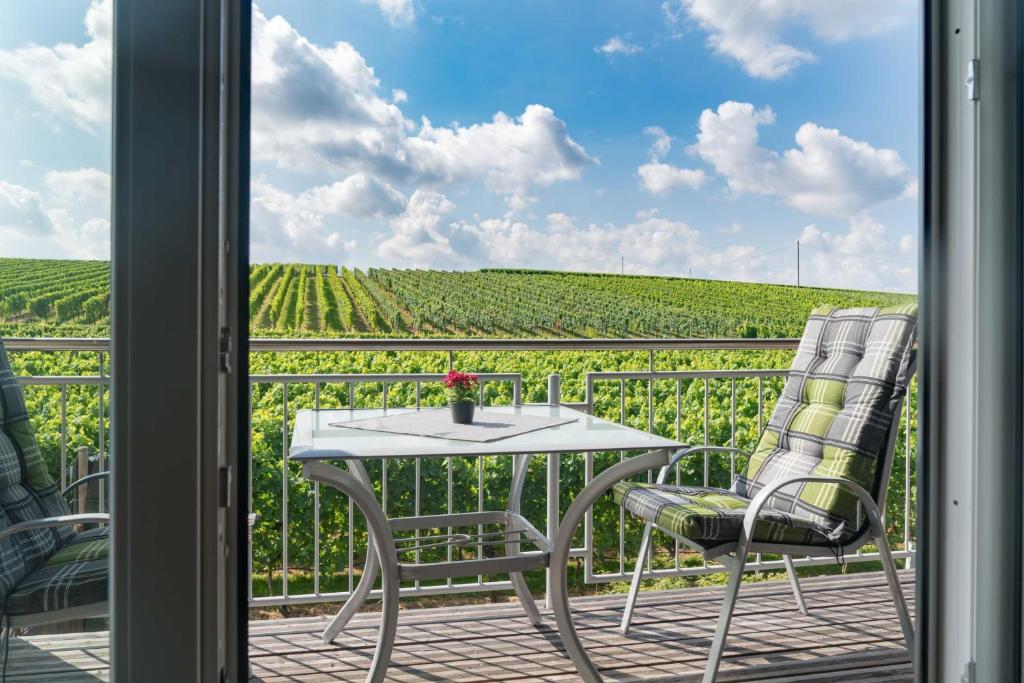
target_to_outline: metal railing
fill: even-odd
[[[563,392],[564,377],[557,372],[546,375],[545,401],[558,402],[694,444],[695,438],[684,439],[683,418],[688,413],[684,396],[695,388],[702,410],[697,444],[735,446],[742,423],[748,436],[760,434],[766,418],[765,382],[781,383],[785,369],[686,370],[658,369],[659,352],[795,350],[797,339],[347,339],[253,339],[249,348],[252,353],[413,351],[447,354],[447,367],[454,367],[459,352],[630,351],[647,353],[646,370],[588,371],[583,378],[582,401],[565,402],[565,394],[580,395],[580,386]],[[280,452],[272,449],[280,477],[280,517],[268,520],[258,501],[250,499],[250,509],[262,515],[261,523],[277,526],[281,552],[270,573],[280,579],[280,590],[268,586],[267,595],[254,595],[251,580],[254,568],[250,555],[250,604],[262,606],[345,600],[353,589],[360,568],[353,541],[358,534],[351,501],[347,501],[341,537],[346,538],[344,565],[333,572],[333,589],[325,589],[321,564],[323,546],[320,484],[296,481],[286,457],[295,407],[321,407],[329,393],[331,406],[394,407],[393,396],[399,392],[407,405],[420,405],[422,387],[442,379],[440,373],[376,373],[252,374],[249,392],[280,401],[277,427],[250,431],[250,476],[260,464],[253,461],[252,437],[280,442]],[[102,464],[106,460],[105,391],[109,386],[108,365],[109,343],[103,339],[5,339],[10,352],[96,352],[98,374],[85,376],[19,376],[25,387],[59,386],[61,413],[60,454],[62,485],[68,468],[68,388],[78,385],[97,386],[97,452]],[[584,578],[588,583],[629,580],[627,541],[634,542],[622,509],[618,510],[618,549],[608,559],[608,549],[595,547],[594,512],[587,513],[580,546],[573,549],[572,556],[583,558]],[[312,510],[312,562],[300,567],[290,563],[290,504],[297,486],[310,486]],[[584,484],[595,475],[595,453],[547,458],[543,484],[547,534],[556,532],[562,497],[575,492],[564,490],[560,468],[572,458],[583,458]],[[912,497],[912,401],[905,409],[904,468],[892,476],[903,478],[902,547],[893,554],[909,563],[914,555],[914,536],[910,517]],[[418,582],[402,587],[403,594],[433,595],[511,589],[511,583],[480,576],[474,581],[424,585]],[[505,386],[499,395],[516,404],[524,399],[524,376],[514,368],[501,368],[507,372],[481,373],[480,400],[484,403],[487,386]],[[695,564],[676,547],[670,567],[650,568],[651,578],[703,574],[723,571],[719,565]],[[722,385],[726,391],[723,409],[728,411],[728,444],[711,444],[714,398],[720,398]],[[756,416],[737,415],[737,387],[756,386]],[[423,477],[420,461],[414,461],[412,513],[420,514]],[[483,457],[476,462],[477,508],[484,509],[485,466]],[[377,473],[377,485],[386,510],[389,496],[388,464],[383,463]],[[453,458],[445,458],[448,512],[453,506]],[[758,557],[749,566],[754,569],[782,568],[782,560]],[[711,456],[705,452],[701,466],[703,486],[711,483]],[[851,563],[876,559],[873,552],[861,552],[841,559]],[[295,574],[307,576],[309,590],[292,590]],[[797,564],[835,563],[836,558],[798,559]],[[738,471],[735,455],[729,459],[729,479]],[[682,481],[681,462],[676,468],[676,481]],[[668,419],[664,418],[666,398],[669,404]]]

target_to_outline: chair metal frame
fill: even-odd
[[[857,496],[866,519],[856,535],[834,551],[841,555],[854,552],[872,539],[876,544],[908,650],[914,656],[914,628],[882,521],[902,413],[906,400],[906,391],[896,408],[883,453],[883,461],[876,477],[877,492],[874,496],[857,483],[843,478],[806,476],[797,476],[771,482],[754,496],[746,511],[738,540],[706,548],[691,540],[650,523],[646,526],[621,625],[623,633],[628,631],[650,545],[651,532],[655,527],[711,560],[715,560],[729,568],[729,578],[703,678],[703,683],[715,683],[748,555],[752,553],[782,554],[798,608],[806,614],[806,606],[792,562],[792,555],[823,556],[822,546],[758,542],[753,540],[754,529],[760,512],[771,497],[782,488],[796,483],[813,482],[839,485]],[[565,572],[561,569],[568,560],[572,533],[588,509],[617,482],[638,473],[661,467],[658,480],[663,483],[676,462],[688,455],[701,451],[744,452],[731,447],[695,446],[677,452],[667,460],[657,458],[655,453],[632,458],[609,468],[597,476],[573,501],[563,519],[559,540],[553,547],[551,566],[561,568],[553,575],[554,597],[553,608],[566,651],[584,682],[595,683],[602,680],[599,672],[586,653],[573,624],[567,597]],[[908,387],[917,367],[915,357],[908,367]]]
[[[62,609],[22,615],[10,615],[5,613],[0,616],[0,655],[5,661],[11,629],[37,626],[71,620],[103,616],[108,615],[109,605],[108,601],[104,601]],[[109,523],[110,515],[106,513],[86,513],[55,516],[30,520],[12,525],[0,531],[0,540],[18,533],[37,529],[62,527],[77,524]],[[78,487],[91,481],[108,477],[109,471],[86,475],[66,486],[60,493],[64,495]]]

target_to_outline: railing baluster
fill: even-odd
[[[354,533],[353,504],[351,498],[347,499],[347,522],[348,528],[347,547],[348,551],[347,555],[348,591],[350,594],[354,589]]]
[[[484,509],[484,456],[478,456],[477,460],[478,494],[478,512],[482,512]],[[481,536],[477,546],[477,559],[483,559],[483,545]],[[483,534],[483,526],[481,523],[478,527],[478,534]],[[483,574],[478,575],[478,583],[483,583]]]
[[[321,543],[320,532],[320,484],[317,480],[313,482],[314,500],[314,555],[313,580],[314,586],[313,590],[314,594],[319,595],[321,591],[320,588],[321,572],[320,563]],[[314,406],[315,410],[320,410],[320,382],[314,382]]]
[[[388,511],[388,462],[387,458],[381,458],[381,506],[386,517]],[[386,412],[388,408],[388,383],[383,381],[383,408]]]
[[[906,400],[905,419],[904,468],[904,487],[903,532],[903,549],[909,551],[911,546],[911,424],[912,397],[908,388]],[[909,570],[912,566],[912,558],[908,556],[904,567]]]
[[[703,408],[704,412],[703,417],[703,445],[709,445],[709,380],[705,378],[703,384]],[[704,467],[703,478],[703,487],[709,486],[709,477],[710,473],[709,464],[709,455],[706,450],[703,454],[703,463]]]
[[[448,456],[447,461],[447,510],[449,515],[453,514],[453,456]],[[447,548],[447,561],[451,563],[453,554],[453,549],[450,544]],[[447,586],[450,587],[453,585],[453,580],[449,577],[446,581]],[[453,533],[453,527],[449,526],[446,528],[449,536]]]
[[[97,471],[106,471],[105,444],[105,436],[104,383],[98,384],[98,441],[99,449],[97,461]],[[106,512],[106,507],[105,494],[106,488],[104,479],[98,479],[98,509],[100,513]],[[103,379],[105,370],[104,357],[104,351],[99,352],[99,376]]]
[[[254,513],[253,507],[252,484],[253,478],[252,426],[253,404],[253,386],[250,382],[248,389],[248,427],[247,431],[248,435],[247,442],[248,478],[248,510],[250,514]],[[253,530],[251,526],[249,528],[250,542],[248,545],[248,597],[250,601],[253,599],[252,577],[253,573],[253,561],[252,542]]]
[[[709,379],[704,377],[703,386],[703,445],[709,445]],[[710,468],[709,463],[709,452],[703,451],[703,486],[707,487],[709,484]],[[702,558],[702,562],[705,570],[708,566],[706,558]]]
[[[282,413],[283,417],[282,424],[282,499],[281,503],[282,515],[281,531],[282,553],[282,597],[288,598],[288,576],[289,572],[288,543],[288,525],[289,516],[288,512],[289,474],[288,462],[289,436],[288,402],[289,386],[288,382],[282,382]]]
[[[421,458],[414,458],[414,514],[418,517],[421,513]],[[414,392],[415,406],[418,410],[421,406],[421,382],[417,380],[414,384]],[[414,552],[414,560],[417,564],[420,562],[421,556],[419,547],[420,529],[415,529],[414,534],[416,550]],[[420,579],[414,580],[414,588],[419,589],[421,584]]]
[[[67,384],[60,384],[61,408],[60,435],[60,484],[62,492],[68,485],[67,476],[69,466],[67,460]]]
[[[676,421],[675,422],[675,435],[676,441],[681,441],[681,419],[682,401],[681,388],[682,380],[677,378],[675,384]],[[680,567],[680,543],[677,539],[673,539],[674,557],[674,566],[677,571]],[[677,462],[674,469],[675,483],[677,486],[681,484],[681,464]]]
[[[736,448],[736,377],[731,378],[731,401],[730,432],[730,446]],[[730,481],[730,487],[736,478],[736,452],[730,453]]]
[[[757,419],[758,427],[757,434],[758,441],[759,440],[763,430],[763,378],[759,375],[757,378]],[[759,551],[755,556],[755,564],[761,565],[762,555]]]

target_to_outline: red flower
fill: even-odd
[[[447,373],[443,381],[445,388],[475,389],[478,385],[478,376],[475,374],[452,370]]]

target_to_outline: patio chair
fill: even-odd
[[[706,683],[716,678],[748,553],[782,554],[799,610],[807,612],[790,556],[842,556],[873,540],[883,565],[908,649],[913,652],[913,628],[881,519],[899,427],[899,419],[915,363],[916,305],[880,309],[815,309],[811,314],[780,398],[753,454],[732,447],[698,446],[679,451],[660,472],[655,484],[622,481],[612,489],[614,500],[646,523],[621,626],[628,633],[654,527],[729,569],[729,578],[704,677]],[[749,454],[749,463],[729,489],[666,485],[669,473],[681,458],[704,451]]]
[[[0,340],[0,630],[4,677],[10,629],[105,615],[107,611],[109,526],[77,532],[73,525],[110,521],[107,514],[71,514],[62,496],[80,485],[106,476],[106,472],[88,474],[61,491],[48,473],[30,425],[23,394],[12,372],[5,347]]]

